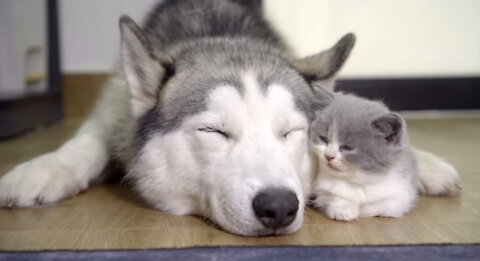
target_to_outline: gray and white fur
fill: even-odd
[[[308,130],[317,110],[322,106],[314,94],[312,84],[323,84],[333,88],[334,79],[353,47],[356,38],[348,33],[332,48],[303,59],[296,59],[262,16],[260,0],[167,0],[160,3],[152,10],[142,28],[125,15],[120,20],[121,42],[121,64],[107,84],[104,93],[90,116],[73,137],[58,149],[18,165],[0,179],[0,205],[7,207],[28,207],[52,203],[74,195],[104,178],[103,170],[109,161],[114,160],[122,165],[137,191],[153,208],[177,215],[193,214],[207,217],[229,232],[251,236],[293,233],[301,227],[306,198],[311,192],[314,161],[308,143]],[[426,179],[425,188],[435,193],[444,191],[458,180],[454,169],[447,163],[429,153],[430,157],[425,167],[425,173],[442,172],[444,176]]]
[[[419,185],[419,178],[417,164],[412,150],[409,146],[406,123],[400,115],[392,112],[381,102],[372,101],[349,94],[335,93],[326,90],[320,87],[316,87],[316,93],[327,107],[316,112],[316,117],[311,126],[310,139],[317,151],[320,164],[320,170],[313,188],[314,199],[312,203],[316,207],[321,209],[329,218],[347,221],[362,217],[382,216],[387,217],[400,217],[412,210],[416,202]]]

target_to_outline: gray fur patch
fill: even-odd
[[[310,82],[315,82],[322,80],[333,78],[337,74],[344,64],[353,48],[357,39],[354,34],[350,33],[345,35],[331,48],[322,52],[295,61],[295,65],[302,73],[305,78]]]
[[[244,93],[241,77],[243,72],[251,71],[256,74],[257,79],[264,90],[272,84],[277,83],[289,88],[294,96],[297,107],[303,112],[310,121],[314,118],[313,93],[312,89],[292,65],[289,54],[284,45],[258,12],[251,12],[251,4],[243,5],[227,0],[169,0],[159,5],[148,19],[144,28],[144,32],[151,43],[157,56],[171,57],[175,74],[160,86],[157,105],[140,118],[137,127],[137,136],[140,147],[153,133],[166,133],[177,129],[186,117],[199,113],[206,109],[205,99],[216,87],[227,84],[236,88],[240,94]]]

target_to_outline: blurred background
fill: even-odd
[[[331,46],[343,35],[353,31],[359,38],[353,54],[342,72],[342,76],[352,78],[389,77],[480,76],[480,0],[405,0],[401,1],[389,0],[264,0],[266,15],[299,56],[309,55]],[[121,14],[129,14],[137,21],[141,21],[156,0],[81,0],[59,0],[61,29],[60,34],[62,50],[62,69],[64,73],[109,72],[118,57],[119,35],[117,21]]]
[[[464,114],[480,108],[480,0],[405,0],[401,1],[387,0],[264,0],[264,11],[267,18],[284,38],[298,56],[304,56],[318,52],[331,46],[344,34],[351,32],[357,34],[357,45],[340,75],[339,89],[353,92],[370,98],[381,99],[395,110],[410,111],[460,111]],[[58,120],[63,117],[81,118],[85,116],[118,59],[119,42],[118,19],[121,14],[128,14],[140,24],[157,0],[36,0],[0,0],[0,137],[5,137],[40,124]]]

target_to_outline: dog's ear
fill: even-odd
[[[334,93],[331,91],[323,87],[317,83],[316,83],[312,85],[314,96],[314,101],[313,106],[315,111],[320,110],[324,108],[330,104],[333,101],[334,97]]]
[[[316,83],[328,89],[333,90],[335,78],[336,75],[343,66],[355,44],[356,38],[354,34],[350,33],[344,36],[331,48],[322,52],[298,60],[294,62],[295,66],[307,81],[311,83]]]
[[[173,73],[174,69],[172,58],[155,51],[148,39],[142,30],[130,17],[123,15],[119,21],[121,36],[121,53],[123,66],[127,82],[130,90],[131,98],[131,105],[133,116],[138,117],[144,114],[145,112],[154,107],[158,99],[159,89]]]

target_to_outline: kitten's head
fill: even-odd
[[[320,87],[315,87],[319,102],[325,107],[316,112],[316,117],[310,128],[310,141],[319,152],[322,164],[340,175],[357,170],[370,173],[382,173],[388,170],[398,157],[407,141],[404,121],[399,115],[391,112],[382,103],[368,100],[351,95],[339,93],[333,93]]]

